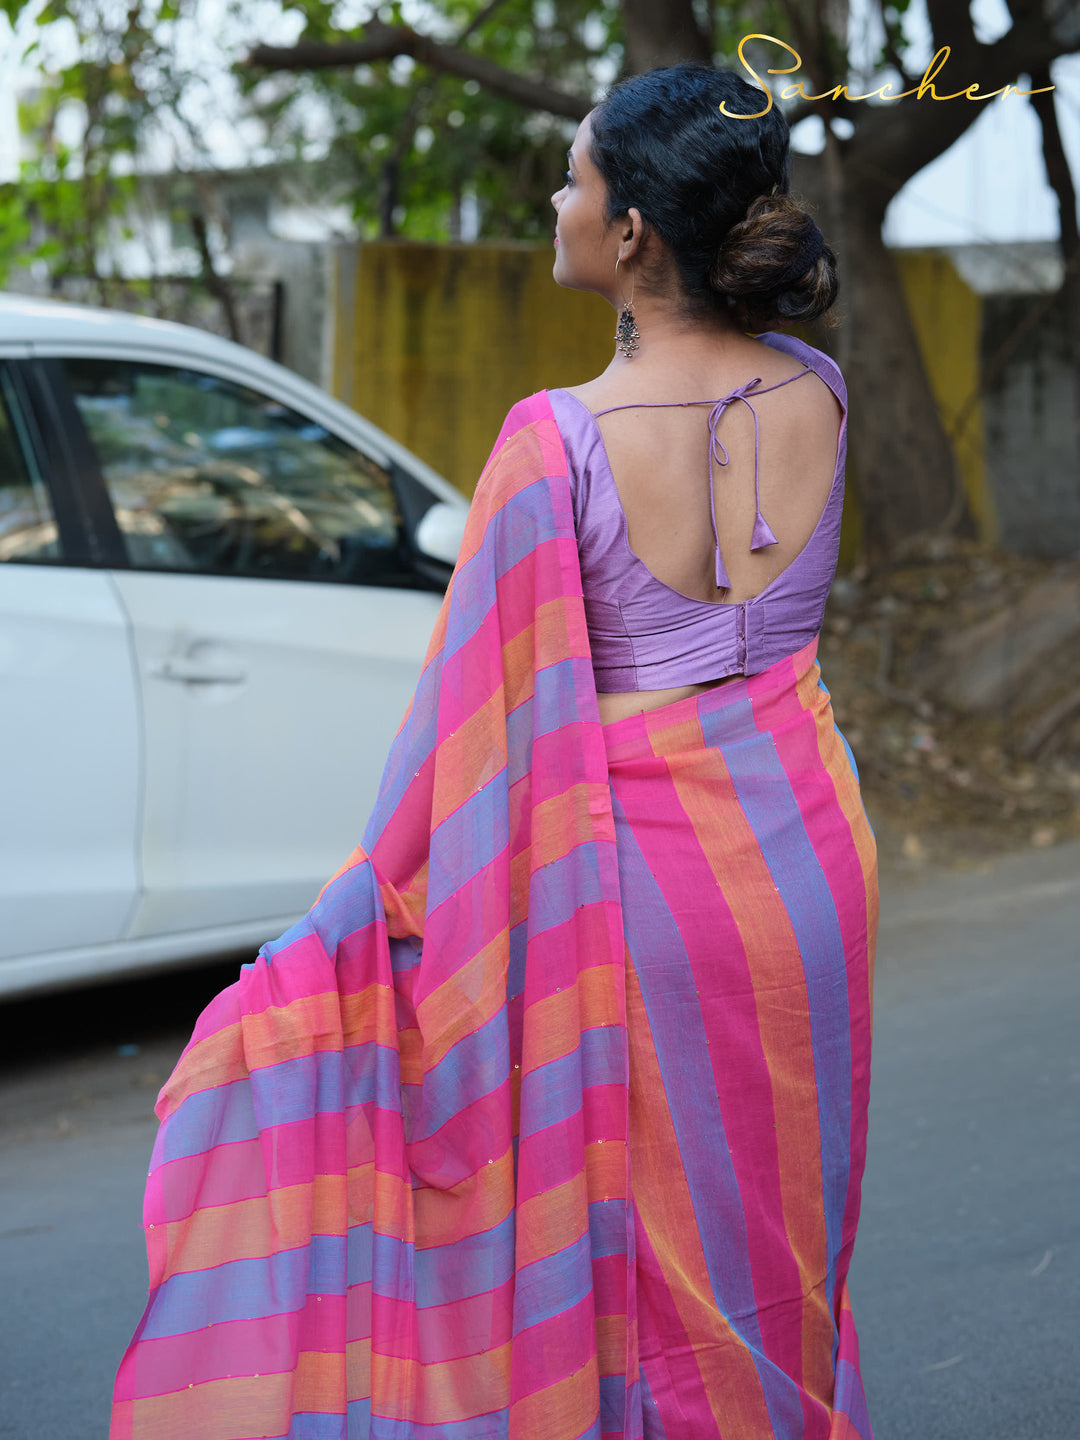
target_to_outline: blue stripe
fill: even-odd
[[[511,928],[509,935],[509,957],[507,977],[507,1001],[512,1000],[522,993],[524,988],[529,934],[529,919],[527,917]]]
[[[432,911],[455,894],[505,850],[509,842],[509,812],[505,768],[442,822],[431,834],[428,900],[428,911]]]
[[[343,1101],[347,1107],[374,1103],[377,1108],[399,1113],[402,1105],[402,1087],[400,1079],[400,1059],[398,1049],[380,1045],[373,1040],[347,1047],[342,1052],[347,1072],[347,1090]]]
[[[415,1299],[415,1248],[412,1242],[373,1231],[371,1238],[372,1257],[371,1262],[372,1294],[396,1300],[411,1301]]]
[[[850,1026],[846,956],[832,892],[808,836],[789,777],[769,732],[758,732],[758,744],[724,746],[730,705],[724,713],[701,718],[706,740],[721,747],[741,808],[752,828],[789,917],[802,960],[807,991],[820,1132],[824,1216],[827,1240],[828,1294],[832,1305],[836,1262],[839,1251],[850,1167],[851,1099]],[[749,699],[738,704],[750,711]]]
[[[407,1143],[414,1143],[428,1138],[467,1107],[504,1084],[511,1072],[505,1006],[488,1021],[453,1045],[440,1062],[426,1074],[422,1085],[411,1085],[402,1090]]]
[[[315,1113],[340,1113],[345,1105],[346,1066],[341,1050],[317,1052],[251,1071],[250,1077],[252,1097],[260,1129],[310,1120]]]
[[[534,695],[517,706],[507,717],[507,771],[511,786],[532,770],[532,748],[534,741],[569,726],[582,724],[588,717],[582,715],[581,697],[593,682],[591,660],[587,657],[571,657],[536,671],[534,678]]]
[[[643,1418],[643,1433],[648,1436],[650,1440],[668,1440],[666,1429],[663,1425],[659,1410],[648,1383],[645,1367],[643,1365],[640,1371],[640,1383]]]
[[[616,1254],[627,1255],[628,1233],[632,1233],[627,1202],[618,1198],[590,1202],[588,1207],[590,1244],[593,1260]]]
[[[148,1339],[177,1335],[227,1321],[259,1318],[302,1310],[309,1294],[345,1294],[345,1242],[342,1237],[314,1236],[309,1244],[269,1256],[235,1261],[204,1270],[170,1276],[153,1294],[141,1338]]]
[[[347,1286],[370,1283],[373,1275],[373,1225],[371,1221],[349,1226],[346,1238],[346,1264]]]
[[[516,1339],[529,1328],[564,1313],[581,1302],[592,1290],[593,1283],[589,1235],[587,1231],[573,1244],[520,1268],[515,1276],[513,1311],[513,1332]]]
[[[348,1402],[346,1415],[309,1413],[294,1415],[289,1431],[276,1440],[362,1440],[418,1440],[507,1440],[509,1412],[508,1408],[457,1422],[437,1424],[423,1424],[415,1420],[403,1420],[372,1416],[370,1397]]]
[[[863,1440],[872,1440],[872,1432],[865,1394],[860,1374],[854,1365],[847,1359],[840,1359],[835,1368],[834,1408],[847,1415]]]
[[[253,1107],[252,1092],[245,1078],[195,1093],[186,1098],[159,1131],[160,1144],[155,1146],[155,1164],[172,1161],[203,1153],[214,1146],[254,1139],[258,1133]]]
[[[523,1076],[521,1087],[520,1134],[522,1139],[568,1118],[581,1109],[583,1088],[594,1085],[621,1084],[626,1082],[625,1037],[621,1027],[598,1027],[580,1032],[579,1046],[566,1055],[545,1064]]]
[[[528,929],[531,937],[566,923],[578,909],[587,904],[597,903],[610,897],[610,891],[600,877],[597,842],[578,843],[568,854],[541,867],[530,878]]]
[[[401,1440],[507,1440],[509,1412],[508,1408],[456,1422],[437,1424],[423,1424],[415,1420],[388,1419],[370,1414],[370,1401],[355,1401],[348,1405],[349,1427],[346,1440]],[[370,1433],[364,1426],[370,1416]]]
[[[370,861],[365,861],[348,869],[329,886],[309,913],[308,919],[327,956],[334,956],[338,946],[345,938],[385,918],[381,895]],[[333,971],[328,965],[328,972],[332,977]]]
[[[506,1283],[514,1274],[515,1217],[512,1212],[503,1222],[487,1231],[466,1237],[451,1244],[415,1251],[416,1294],[418,1307],[432,1307],[486,1293]]]
[[[448,629],[443,654],[448,658],[469,641],[483,624],[496,600],[497,586],[507,572],[532,555],[541,544],[560,537],[567,529],[555,517],[552,504],[551,477],[543,476],[525,486],[514,495],[513,499],[490,517],[479,549],[455,573],[451,617],[459,623]]]

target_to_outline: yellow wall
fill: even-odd
[[[579,384],[598,374],[613,356],[615,311],[595,294],[564,290],[552,281],[553,249],[536,243],[419,244],[405,240],[338,247],[333,259],[333,391],[432,465],[470,495],[508,408],[519,399],[541,388]],[[897,257],[911,313],[946,426],[952,426],[978,384],[979,299],[944,256],[928,252],[899,252]],[[993,519],[985,477],[980,409],[971,405],[956,443],[965,487],[981,535],[992,539]],[[845,513],[844,554],[850,559],[857,545],[858,506],[850,502]]]
[[[966,495],[980,538],[991,542],[996,536],[996,525],[986,472],[981,406],[979,398],[981,305],[980,296],[965,282],[946,255],[930,251],[900,251],[896,256],[908,305],[945,428],[952,439]]]
[[[470,495],[509,407],[538,389],[583,383],[601,371],[612,357],[615,314],[596,294],[564,290],[552,281],[553,250],[533,243],[421,244],[410,242],[377,242],[334,252],[335,326],[333,391],[416,453]]]

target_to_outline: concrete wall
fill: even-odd
[[[1052,304],[1036,325],[1029,320],[1042,297],[988,296],[983,301],[981,350],[983,359],[986,462],[998,523],[998,537],[1003,547],[1023,554],[1070,557],[1080,552],[1080,380],[1069,353],[1069,338],[1061,305]]]

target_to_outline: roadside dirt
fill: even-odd
[[[1080,836],[1080,707],[1075,703],[1080,674],[1075,643],[1047,643],[1043,653],[1021,624],[1041,595],[1056,596],[1077,566],[992,552],[956,542],[946,554],[867,572],[861,569],[837,578],[823,629],[820,660],[838,723],[856,758],[883,866],[912,870],[928,866],[975,869],[1005,851],[1048,847]],[[977,713],[956,706],[960,669],[984,676],[998,667],[1002,678],[988,703],[984,683]],[[1072,615],[1054,615],[1058,633],[1072,629]],[[987,631],[996,632],[998,651],[990,650]],[[1002,635],[1017,642],[1002,649]]]

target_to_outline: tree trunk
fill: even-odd
[[[1052,84],[1050,64],[1032,69],[1031,87],[1042,92],[1031,96],[1031,103],[1040,121],[1043,157],[1048,181],[1056,196],[1059,213],[1060,245],[1064,268],[1059,297],[1066,320],[1065,326],[1074,373],[1075,422],[1080,442],[1080,228],[1077,221],[1077,195],[1058,122],[1054,95],[1049,88]]]
[[[862,495],[866,546],[871,556],[895,552],[901,545],[966,515],[967,509],[954,450],[946,433],[909,312],[899,270],[882,237],[882,213],[865,202],[857,186],[848,183],[845,199],[845,248],[850,261],[846,278],[849,301],[846,323],[850,328],[848,381],[851,405],[849,436],[853,472]]]
[[[850,409],[848,426],[850,473],[862,501],[864,540],[869,557],[877,559],[967,515],[955,453],[944,428],[907,305],[899,270],[881,235],[887,197],[873,184],[856,178],[855,166],[828,164],[829,156],[793,157],[792,189],[810,202],[841,264],[837,309],[843,320],[838,329],[819,328],[820,342],[842,366],[848,386]]]
[[[625,36],[623,75],[637,74],[651,69],[689,61],[712,64],[711,37],[705,34],[697,22],[691,0],[622,0],[621,10]]]

